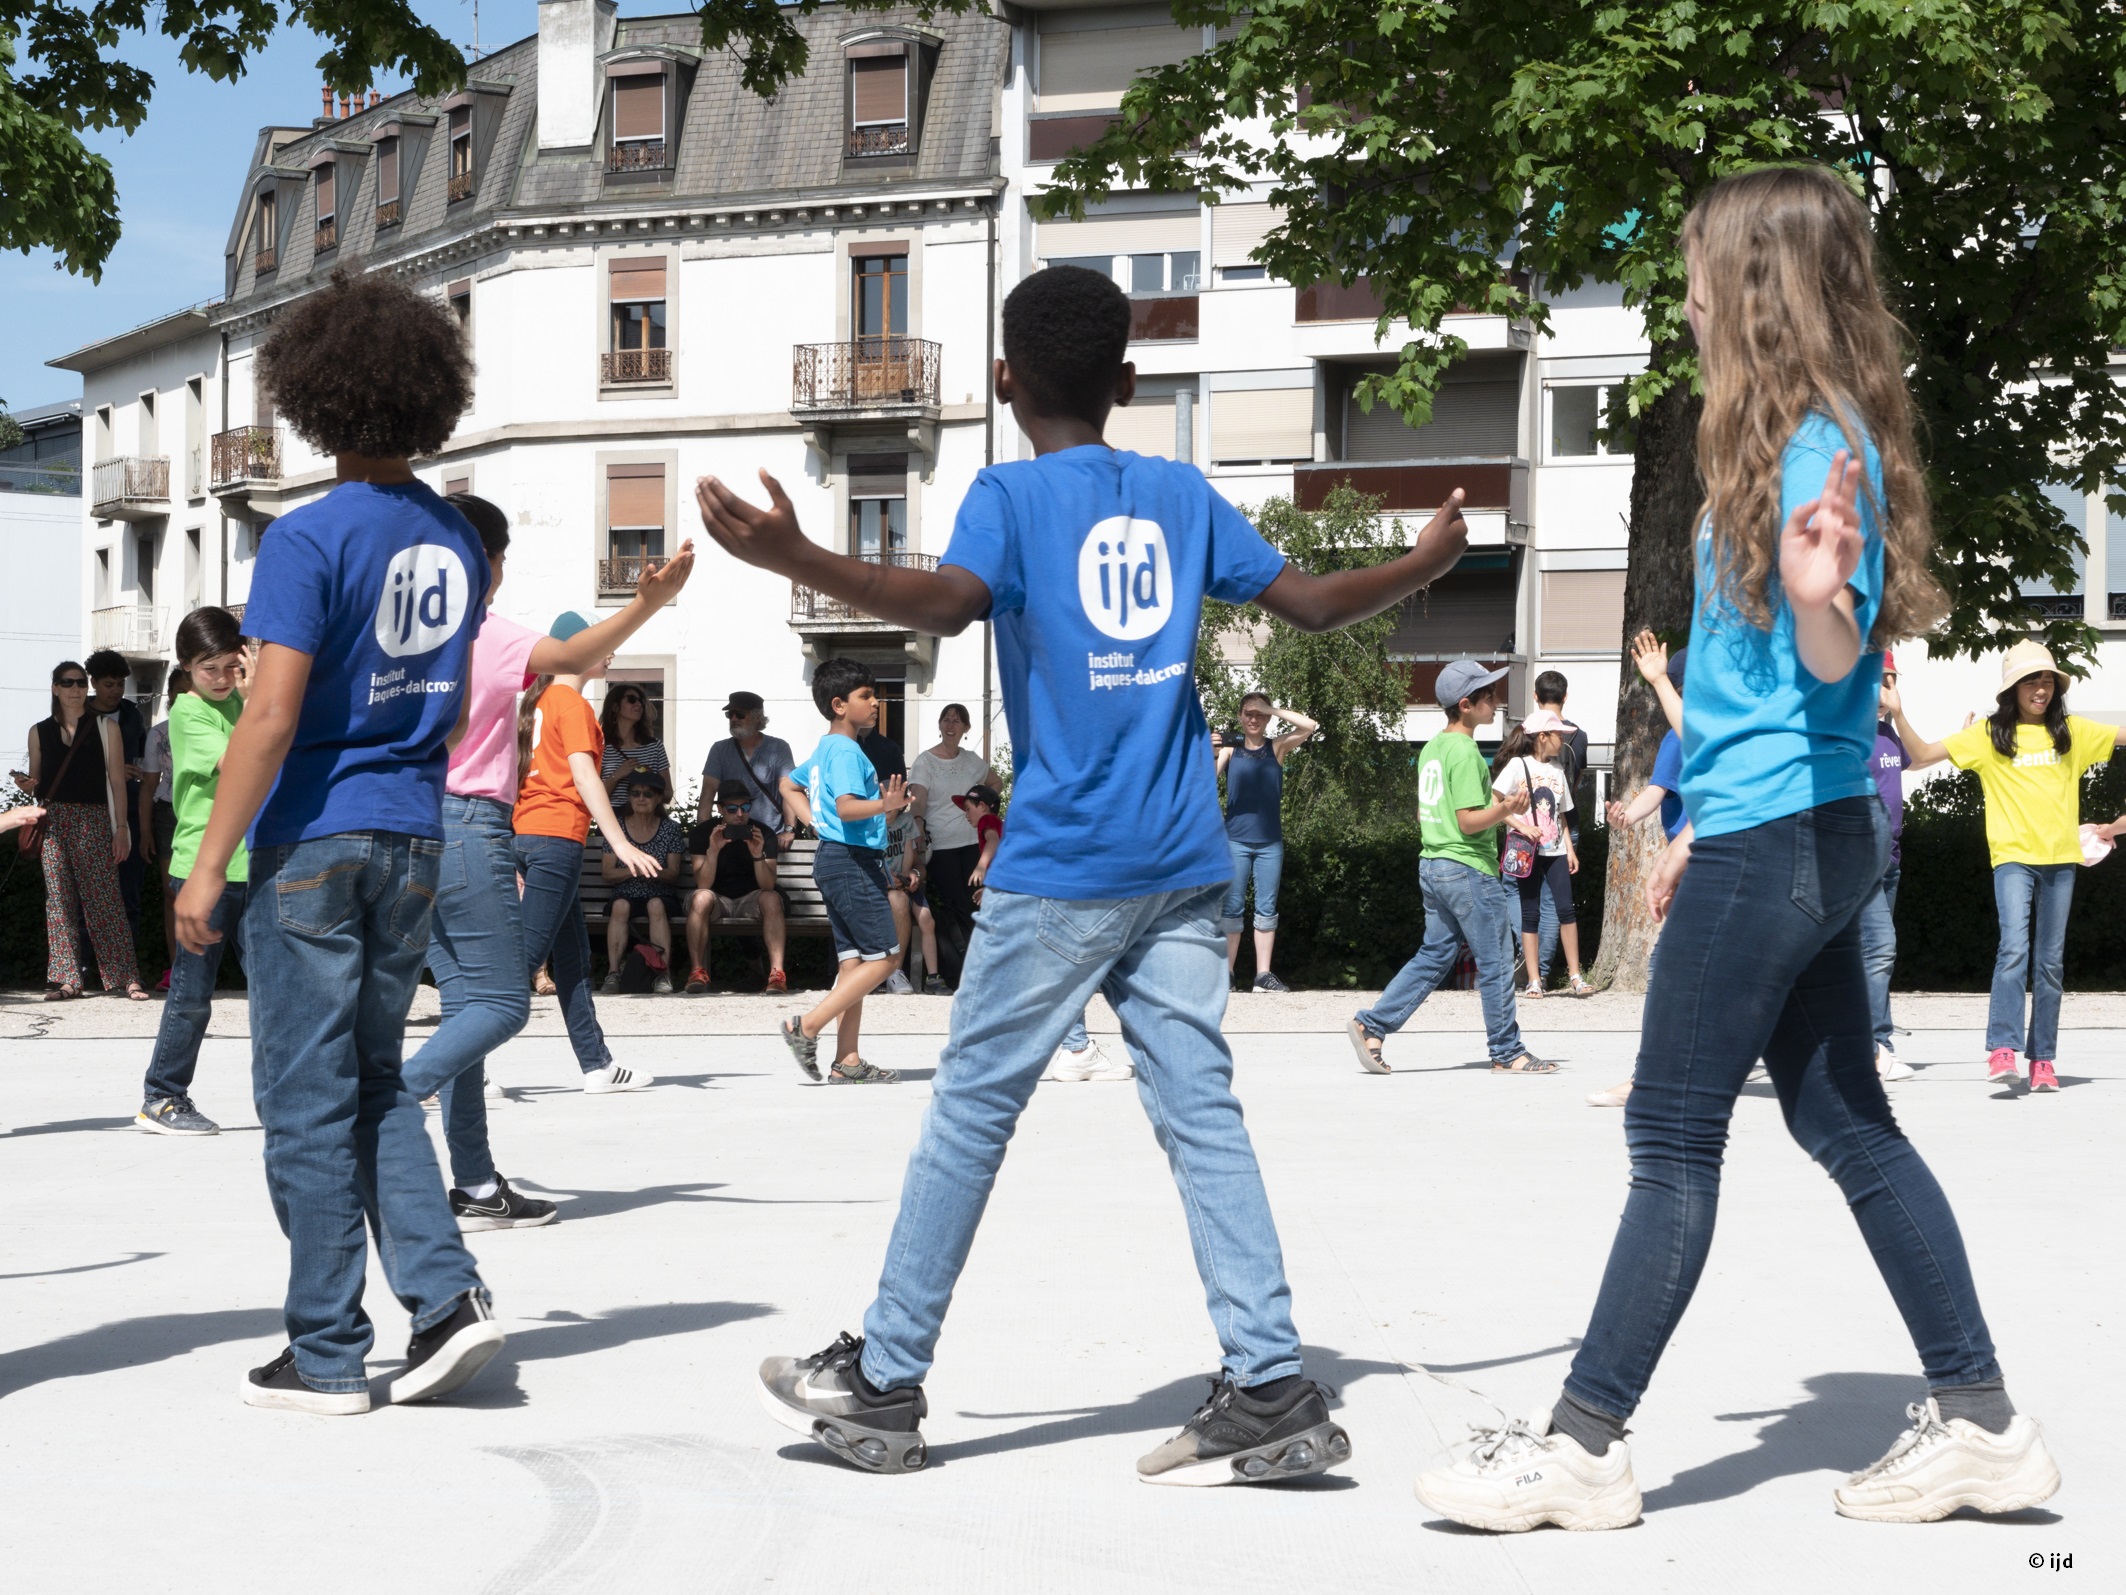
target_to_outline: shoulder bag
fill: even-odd
[[[96,717],[84,714],[77,725],[75,738],[48,785],[40,781],[38,792],[34,796],[34,800],[48,811],[50,804],[48,794],[59,789],[80,745],[83,731]],[[40,820],[17,831],[19,852],[26,854],[37,852],[41,847],[45,829],[45,820]],[[101,736],[100,720],[95,727],[96,735]]]
[[[1538,851],[1537,842],[1525,833],[1508,825],[1502,846],[1500,867],[1502,877],[1514,881],[1526,880],[1533,872]],[[1530,795],[1532,805],[1533,784],[1528,762],[1524,757],[1524,788]]]

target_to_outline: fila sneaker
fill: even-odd
[[[1640,1518],[1641,1497],[1631,1469],[1628,1447],[1619,1439],[1600,1456],[1591,1455],[1571,1436],[1550,1431],[1551,1416],[1546,1412],[1530,1420],[1511,1419],[1503,1428],[1472,1430],[1476,1444],[1468,1456],[1447,1468],[1425,1472],[1415,1483],[1417,1499],[1453,1522],[1495,1532],[1523,1532],[1551,1522],[1570,1530],[1599,1530],[1626,1527]]]
[[[1838,1514],[1868,1521],[1908,1523],[1935,1521],[1965,1506],[1989,1515],[2021,1510],[2044,1502],[2060,1488],[2060,1475],[2034,1419],[2018,1414],[2002,1434],[1994,1434],[1964,1419],[1942,1420],[1933,1397],[1906,1409],[1913,1426],[1905,1431],[1882,1459],[1849,1479],[1833,1493]]]

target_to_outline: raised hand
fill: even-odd
[[[896,815],[908,806],[909,799],[904,778],[898,775],[887,777],[882,787],[881,798],[883,812],[887,815]]]
[[[1780,539],[1780,579],[1788,601],[1798,613],[1824,610],[1847,585],[1857,568],[1863,547],[1857,503],[1862,466],[1842,449],[1834,454],[1820,498],[1797,506],[1787,519]]]
[[[723,549],[744,562],[772,570],[782,571],[806,542],[790,500],[776,479],[763,469],[758,473],[770,497],[770,508],[763,510],[740,497],[714,476],[699,478],[695,495],[706,530]]]
[[[676,555],[658,562],[645,561],[637,582],[636,595],[652,604],[660,607],[675,598],[690,576],[695,561],[694,544],[690,538],[682,542]]]
[[[1634,664],[1645,681],[1651,685],[1666,674],[1669,656],[1666,645],[1649,629],[1643,629],[1632,639],[1631,650]]]
[[[1456,488],[1418,533],[1413,548],[1430,556],[1437,556],[1449,564],[1460,557],[1467,544],[1468,527],[1461,511],[1466,496],[1463,489]]]

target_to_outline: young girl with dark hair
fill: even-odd
[[[1914,1343],[1929,1388],[1889,1453],[1833,1492],[1838,1513],[1872,1521],[1931,1522],[1961,1508],[2013,1512],[2049,1498],[2060,1482],[2035,1423],[2010,1405],[1955,1219],[1943,1191],[1896,1123],[1877,1072],[1858,914],[1887,867],[1889,826],[1870,771],[1883,646],[1931,627],[1944,605],[1928,567],[1931,525],[1896,323],[1878,291],[1868,211],[1842,177],[1826,167],[1781,165],[1725,178],[1699,201],[1684,226],[1688,300],[1705,390],[1696,448],[1704,482],[1683,728],[1685,825],[1647,878],[1648,908],[1667,923],[1652,970],[1633,1088],[1623,1109],[1633,1169],[1629,1195],[1589,1326],[1553,1411],[1485,1433],[1467,1458],[1418,1479],[1419,1499],[1456,1522],[1491,1530],[1621,1528],[1641,1515],[1625,1431],[1699,1282],[1713,1238],[1728,1120],[1752,1066],[1763,1058],[1791,1134],[1838,1182]]]
[[[1510,730],[1492,762],[1494,792],[1504,797],[1526,791],[1531,799],[1527,812],[1507,817],[1506,825],[1532,841],[1537,852],[1528,874],[1504,884],[1516,895],[1528,981],[1525,996],[1538,1000],[1545,995],[1539,945],[1541,906],[1547,892],[1554,907],[1569,971],[1569,995],[1591,997],[1593,989],[1582,976],[1571,878],[1580,868],[1567,816],[1573,807],[1570,777],[1560,757],[1571,727],[1554,711],[1540,709]]]

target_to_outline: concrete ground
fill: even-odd
[[[877,1004],[866,1054],[908,1072],[900,1088],[810,1088],[768,1031],[778,1008],[756,998],[620,999],[601,1004],[621,1057],[663,1077],[649,1093],[586,1099],[549,1001],[495,1064],[494,1142],[512,1179],[563,1204],[552,1228],[469,1237],[513,1337],[499,1360],[454,1404],[324,1420],[242,1407],[238,1379],[278,1350],[286,1254],[263,1193],[240,999],[219,1004],[195,1096],[228,1130],[204,1142],[141,1136],[130,1127],[155,1013],[111,1000],[0,1003],[0,1181],[10,1225],[0,1262],[0,1580],[8,1590],[829,1591],[1645,1591],[2013,1588],[2061,1555],[2086,1582],[2117,1577],[2126,1464],[2102,1437],[2119,1416],[2121,1133],[2126,1130],[2126,999],[2070,998],[2057,1098],[1989,1089],[1978,1054],[1982,998],[1905,998],[1915,1079],[1894,1089],[1900,1116],[1955,1200],[2016,1401],[2043,1420],[2067,1482],[2046,1510],[1905,1529],[1845,1522],[1829,1510],[1832,1484],[1886,1449],[1922,1386],[1910,1344],[1833,1186],[1787,1141],[1765,1085],[1738,1104],[1721,1227],[1707,1276],[1633,1428],[1646,1519],[1628,1532],[1491,1538],[1447,1527],[1413,1500],[1409,1481],[1493,1412],[1547,1407],[1583,1328],[1625,1190],[1621,1117],[1581,1098],[1629,1072],[1637,1000],[1523,1004],[1532,1041],[1567,1067],[1553,1079],[1491,1078],[1471,997],[1444,993],[1390,1048],[1395,1077],[1360,1074],[1338,1029],[1351,997],[1236,998],[1227,1030],[1281,1230],[1312,1374],[1337,1387],[1356,1455],[1341,1474],[1285,1488],[1177,1491],[1138,1485],[1133,1460],[1186,1419],[1217,1360],[1173,1187],[1129,1087],[1044,1084],[1023,1122],[956,1300],[930,1384],[932,1467],[895,1480],[854,1475],[759,1413],[751,1373],[764,1354],[810,1351],[860,1326],[945,1022],[942,1000]],[[373,1273],[374,1375],[388,1374],[404,1347],[405,1316]]]

